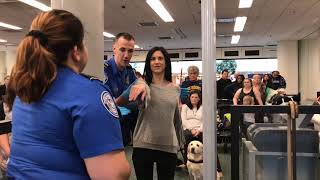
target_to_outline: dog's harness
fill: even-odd
[[[202,161],[204,160],[196,161],[188,159],[189,162],[190,160],[190,162],[198,164],[199,162],[199,164],[204,162]]]

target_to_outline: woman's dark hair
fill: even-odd
[[[264,81],[264,77],[268,77],[268,81],[270,81],[270,79],[271,79],[269,74],[264,74],[262,78],[263,82]]]
[[[188,102],[185,104],[192,110],[193,109],[193,105],[191,104],[191,100],[190,99],[191,95],[196,94],[198,94],[200,100],[199,101],[197,105],[197,109],[199,109],[202,104],[202,101],[201,92],[197,90],[194,90],[190,92],[188,98]]]
[[[149,50],[147,55],[146,58],[144,72],[145,81],[146,81],[149,86],[152,83],[153,77],[150,65],[150,62],[152,58],[152,56],[156,51],[160,51],[164,56],[165,62],[165,72],[164,77],[168,82],[172,82],[171,62],[168,52],[162,47],[154,47],[150,50]]]
[[[69,53],[76,45],[80,50],[84,49],[83,43],[84,33],[84,29],[80,20],[70,12],[63,10],[53,10],[40,13],[32,22],[29,33],[23,38],[18,47],[16,61],[11,73],[11,77],[8,90],[8,104],[11,109],[15,96],[18,96],[22,102],[29,103],[39,101],[46,92],[56,77],[57,71],[57,67],[64,64],[66,61]]]

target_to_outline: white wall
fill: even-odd
[[[84,26],[85,32],[85,44],[88,49],[89,55],[89,60],[84,70],[84,73],[95,76],[101,79],[104,79],[103,66],[103,60],[104,40],[103,36],[104,26],[104,0],[85,1],[73,0],[51,0],[51,7],[55,9],[62,9],[67,10],[73,13],[80,18]]]
[[[280,73],[286,80],[287,84],[286,93],[289,94],[296,94],[299,92],[298,85],[299,81],[298,80],[298,41],[279,41],[278,44],[277,49],[278,65],[278,69]]]
[[[299,41],[299,83],[300,81],[299,88],[300,93],[301,91],[302,100],[315,100],[317,91],[320,91],[320,78],[319,80],[320,74],[320,39],[318,38],[319,39],[315,39],[303,40]]]
[[[260,47],[261,46],[256,47],[252,46],[253,47],[234,47],[216,48],[216,59],[233,59],[242,58],[240,59],[247,58],[276,58],[277,56],[277,48],[276,46],[272,46]],[[201,60],[201,49],[170,49],[169,48],[168,53],[179,53],[180,57],[177,59],[170,59],[173,60]],[[149,50],[135,50],[133,56],[131,60],[131,62],[144,62],[147,54]],[[257,56],[245,56],[245,50],[259,50],[261,55]],[[199,57],[195,58],[186,58],[184,53],[186,52],[197,52],[199,53]],[[225,57],[224,55],[224,51],[239,51],[239,56],[233,56]],[[109,60],[113,55],[113,52],[111,51],[105,51],[103,55],[107,55]]]
[[[16,47],[13,47],[9,48],[6,52],[6,71],[7,75],[10,75],[11,73],[12,68],[16,61],[16,55],[17,51]]]
[[[16,51],[17,47],[15,46],[5,47],[7,46],[0,46],[0,85],[3,81],[3,79],[5,75],[10,75],[11,71],[12,68],[16,61]]]

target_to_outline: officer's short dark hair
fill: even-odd
[[[220,73],[223,74],[225,72],[229,73],[228,70],[229,69],[225,69]]]
[[[119,40],[118,39],[122,37],[123,38],[129,41],[133,40],[134,41],[135,41],[134,37],[130,34],[126,32],[120,32],[122,33],[118,33],[115,38],[115,42]]]

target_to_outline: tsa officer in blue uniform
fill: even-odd
[[[88,60],[86,48],[83,43],[84,31],[83,26],[79,19],[69,12],[62,10],[52,10],[38,15],[33,21],[29,32],[20,43],[17,53],[17,61],[11,74],[11,80],[8,87],[8,102],[13,114],[13,136],[7,174],[10,179],[25,180],[78,180],[101,179],[127,179],[130,175],[130,167],[125,156],[116,106],[111,93],[101,82],[80,75],[86,65]]]
[[[137,78],[133,69],[129,63],[132,57],[134,51],[135,39],[131,34],[127,33],[120,33],[116,35],[115,42],[113,48],[114,55],[110,60],[105,60],[104,65],[104,70],[106,81],[105,79],[105,84],[109,86],[115,98],[119,97],[123,91],[127,89]]]
[[[134,51],[135,39],[131,34],[123,32],[116,35],[115,42],[113,48],[114,55],[111,59],[104,61],[105,84],[110,88],[115,98],[118,98],[137,78],[133,69],[129,63],[132,57]],[[120,118],[122,133],[125,146],[131,141],[131,133],[133,132],[135,125],[138,113],[138,109],[135,103],[131,103],[123,107],[119,107],[120,111],[122,115]]]

